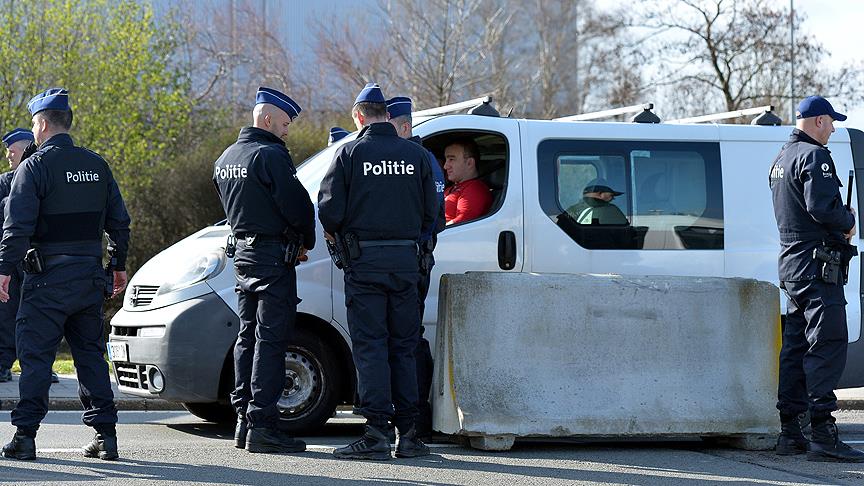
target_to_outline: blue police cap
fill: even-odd
[[[35,140],[33,134],[30,130],[22,128],[17,128],[5,134],[2,138],[2,142],[8,147],[17,142],[22,140],[33,141]]]
[[[274,105],[284,111],[292,120],[298,116],[302,110],[300,106],[296,102],[286,95],[275,89],[264,87],[259,87],[256,96],[256,105],[263,103]]]
[[[386,103],[386,101],[382,91],[377,83],[368,83],[361,91],[355,99],[355,105],[362,102],[369,103]]]
[[[846,115],[836,112],[828,101],[824,98],[820,96],[810,96],[801,101],[796,112],[796,118],[801,119],[824,115],[830,115],[834,121],[844,121],[848,118]]]
[[[331,127],[329,133],[328,144],[332,144],[340,140],[350,133],[345,129],[340,127]]]
[[[41,111],[46,110],[71,111],[69,103],[68,90],[61,88],[51,88],[33,97],[27,104],[27,108],[31,115],[34,115]]]
[[[394,97],[386,102],[387,106],[387,110],[391,119],[406,115],[410,116],[412,109],[412,100],[407,97]]]

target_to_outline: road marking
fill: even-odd
[[[848,444],[864,444],[864,440],[851,440],[853,441],[845,440],[847,441],[842,441]]]

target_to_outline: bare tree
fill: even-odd
[[[788,113],[790,103],[796,103],[803,93],[816,93],[850,102],[863,100],[861,71],[849,66],[835,72],[824,69],[822,61],[829,55],[816,38],[810,35],[799,34],[791,50],[788,37],[790,17],[798,32],[805,19],[797,11],[793,17],[785,5],[765,0],[690,0],[662,1],[657,0],[643,5],[638,25],[652,29],[654,61],[659,70],[653,85],[660,87],[670,87],[677,95],[668,97],[675,111],[681,114],[723,109],[731,111],[766,103],[783,106],[782,114]],[[791,61],[795,61],[796,93],[790,94]],[[689,99],[676,93],[702,93]],[[685,107],[681,100],[694,104]]]

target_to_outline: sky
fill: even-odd
[[[810,33],[815,35],[823,45],[832,55],[830,59],[826,60],[826,64],[831,67],[838,67],[845,62],[864,59],[864,29],[860,23],[864,18],[864,0],[794,0],[795,8],[803,11],[807,16],[804,26]],[[848,120],[834,125],[864,129],[864,105],[852,106],[841,106],[834,104],[835,110],[848,115]],[[787,0],[774,0],[787,3]]]

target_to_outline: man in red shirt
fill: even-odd
[[[479,151],[475,142],[469,139],[455,141],[448,145],[444,150],[445,160],[444,169],[448,178],[453,184],[445,190],[445,218],[448,225],[476,219],[486,214],[492,206],[492,196],[487,185],[478,178],[477,162],[479,161]]]

